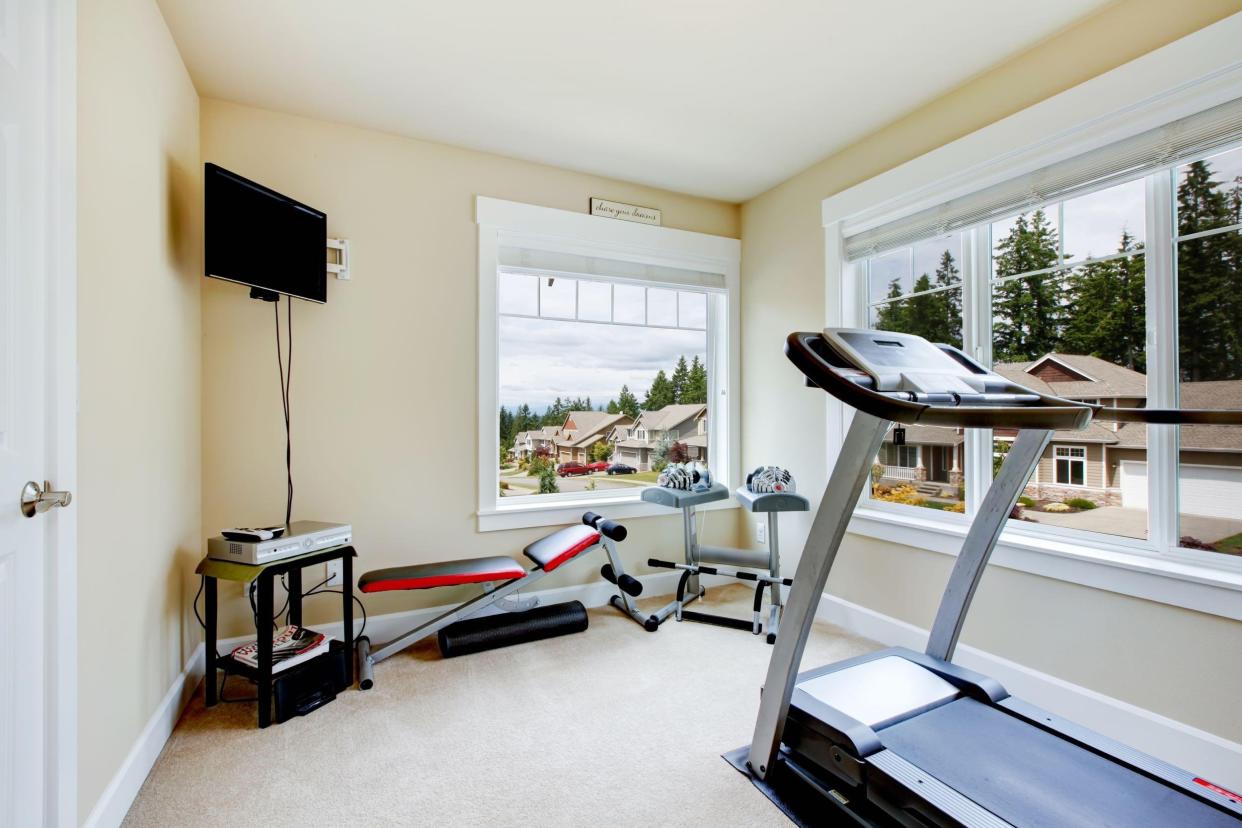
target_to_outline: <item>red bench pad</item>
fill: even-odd
[[[545,571],[551,571],[599,542],[600,536],[599,532],[588,526],[580,524],[562,529],[527,546],[523,553]]]
[[[365,593],[394,590],[422,589],[461,584],[504,581],[525,577],[527,571],[515,560],[506,556],[466,559],[407,566],[392,567],[368,572],[359,577],[359,589]]]

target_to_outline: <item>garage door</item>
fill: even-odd
[[[1234,468],[1186,464],[1181,466],[1179,485],[1180,510],[1182,514],[1226,518],[1236,518],[1242,505],[1242,468]],[[1135,461],[1122,461],[1121,474],[1122,504],[1127,507],[1147,508],[1147,463]]]

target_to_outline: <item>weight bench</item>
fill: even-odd
[[[563,528],[528,545],[522,552],[536,565],[528,571],[515,559],[505,556],[456,560],[387,568],[363,573],[357,584],[362,593],[422,589],[480,583],[484,593],[372,650],[369,638],[361,637],[357,644],[360,689],[369,689],[374,685],[373,666],[425,637],[439,633],[440,649],[447,656],[550,637],[586,629],[586,611],[578,601],[533,610],[538,598],[515,603],[509,595],[533,584],[552,571],[602,546],[610,562],[604,568],[605,576],[622,590],[622,600],[636,619],[640,616],[628,598],[641,593],[641,583],[625,574],[615,544],[627,537],[625,527],[589,511],[583,516],[582,524]],[[514,615],[478,618],[459,624],[493,605]]]

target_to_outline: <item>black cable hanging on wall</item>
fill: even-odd
[[[294,492],[291,462],[291,418],[290,393],[292,370],[292,353],[293,349],[292,330],[292,296],[286,296],[287,304],[286,318],[287,328],[287,360],[282,352],[279,305],[279,299],[274,303],[275,319],[276,345],[283,413],[286,433],[286,454],[287,494],[285,520],[286,527],[290,524]]]

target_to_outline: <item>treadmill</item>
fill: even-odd
[[[977,585],[1008,516],[1055,431],[1084,429],[1093,419],[1153,423],[1242,424],[1242,412],[1105,408],[1042,394],[989,371],[958,350],[911,335],[869,330],[827,329],[820,333],[795,332],[787,338],[786,353],[808,381],[854,409],[854,415],[800,560],[768,670],[752,744],[730,755],[733,762],[799,823],[920,826],[1238,826],[1242,821],[1242,796],[1013,697],[995,680],[951,663],[955,647]],[[797,674],[820,596],[860,494],[869,482],[873,460],[889,428],[913,423],[948,427],[1017,429],[1017,437],[968,532],[949,579],[924,652],[892,648]]]

